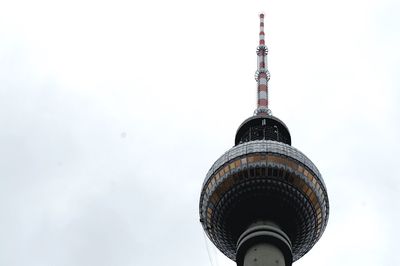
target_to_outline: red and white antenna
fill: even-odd
[[[265,44],[264,21],[264,15],[262,12],[260,15],[260,27],[259,40],[259,44],[257,48],[257,70],[255,74],[255,78],[257,82],[257,108],[254,113],[255,115],[264,114],[271,115],[271,111],[268,107],[268,82],[270,78],[270,74],[268,70],[267,59],[268,49]]]

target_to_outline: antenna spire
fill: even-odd
[[[254,113],[255,115],[264,114],[271,115],[271,111],[268,107],[268,82],[270,78],[270,74],[268,70],[267,59],[268,49],[265,44],[264,21],[264,14],[262,12],[259,16],[260,20],[259,44],[257,48],[257,70],[255,74],[255,78],[257,82],[257,108]]]

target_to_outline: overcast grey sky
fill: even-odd
[[[328,265],[400,265],[398,246],[400,215],[399,192],[400,82],[400,2],[395,0],[279,1],[184,1],[180,0],[154,1],[3,1],[0,7],[0,265],[13,266],[200,265],[234,266],[233,262],[226,259],[205,239],[198,219],[198,203],[201,186],[206,173],[214,161],[233,145],[235,131],[242,121],[251,115],[256,106],[256,84],[254,80],[259,12],[265,11],[266,42],[269,48],[270,104],[273,114],[283,120],[291,130],[293,145],[312,159],[323,175],[330,196],[331,214],[325,234],[312,250],[295,264],[299,266]]]

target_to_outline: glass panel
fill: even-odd
[[[300,165],[298,165],[298,170],[301,174],[304,170],[304,168]]]
[[[317,182],[315,178],[313,178],[312,181],[312,182],[315,186]]]
[[[240,160],[236,160],[235,163],[235,168],[236,168],[240,167],[241,163],[241,161]]]
[[[226,173],[230,172],[229,171],[229,166],[227,166],[229,165],[225,166],[224,171]]]
[[[248,158],[248,162],[251,163],[255,162],[254,161],[254,157],[253,156],[249,156]]]
[[[221,177],[224,176],[224,169],[221,169],[219,172],[219,176]]]

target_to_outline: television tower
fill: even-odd
[[[210,239],[222,253],[236,262],[238,266],[288,266],[308,252],[323,234],[329,215],[329,204],[327,192],[322,176],[313,162],[298,150],[291,146],[291,137],[287,126],[280,120],[272,115],[268,105],[268,82],[270,78],[267,63],[268,50],[265,44],[264,23],[264,14],[260,14],[260,23],[259,44],[257,48],[257,70],[255,76],[257,83],[257,107],[253,115],[240,125],[235,135],[235,146],[223,154],[212,166],[207,174],[202,187],[199,206],[200,218],[203,228]]]

